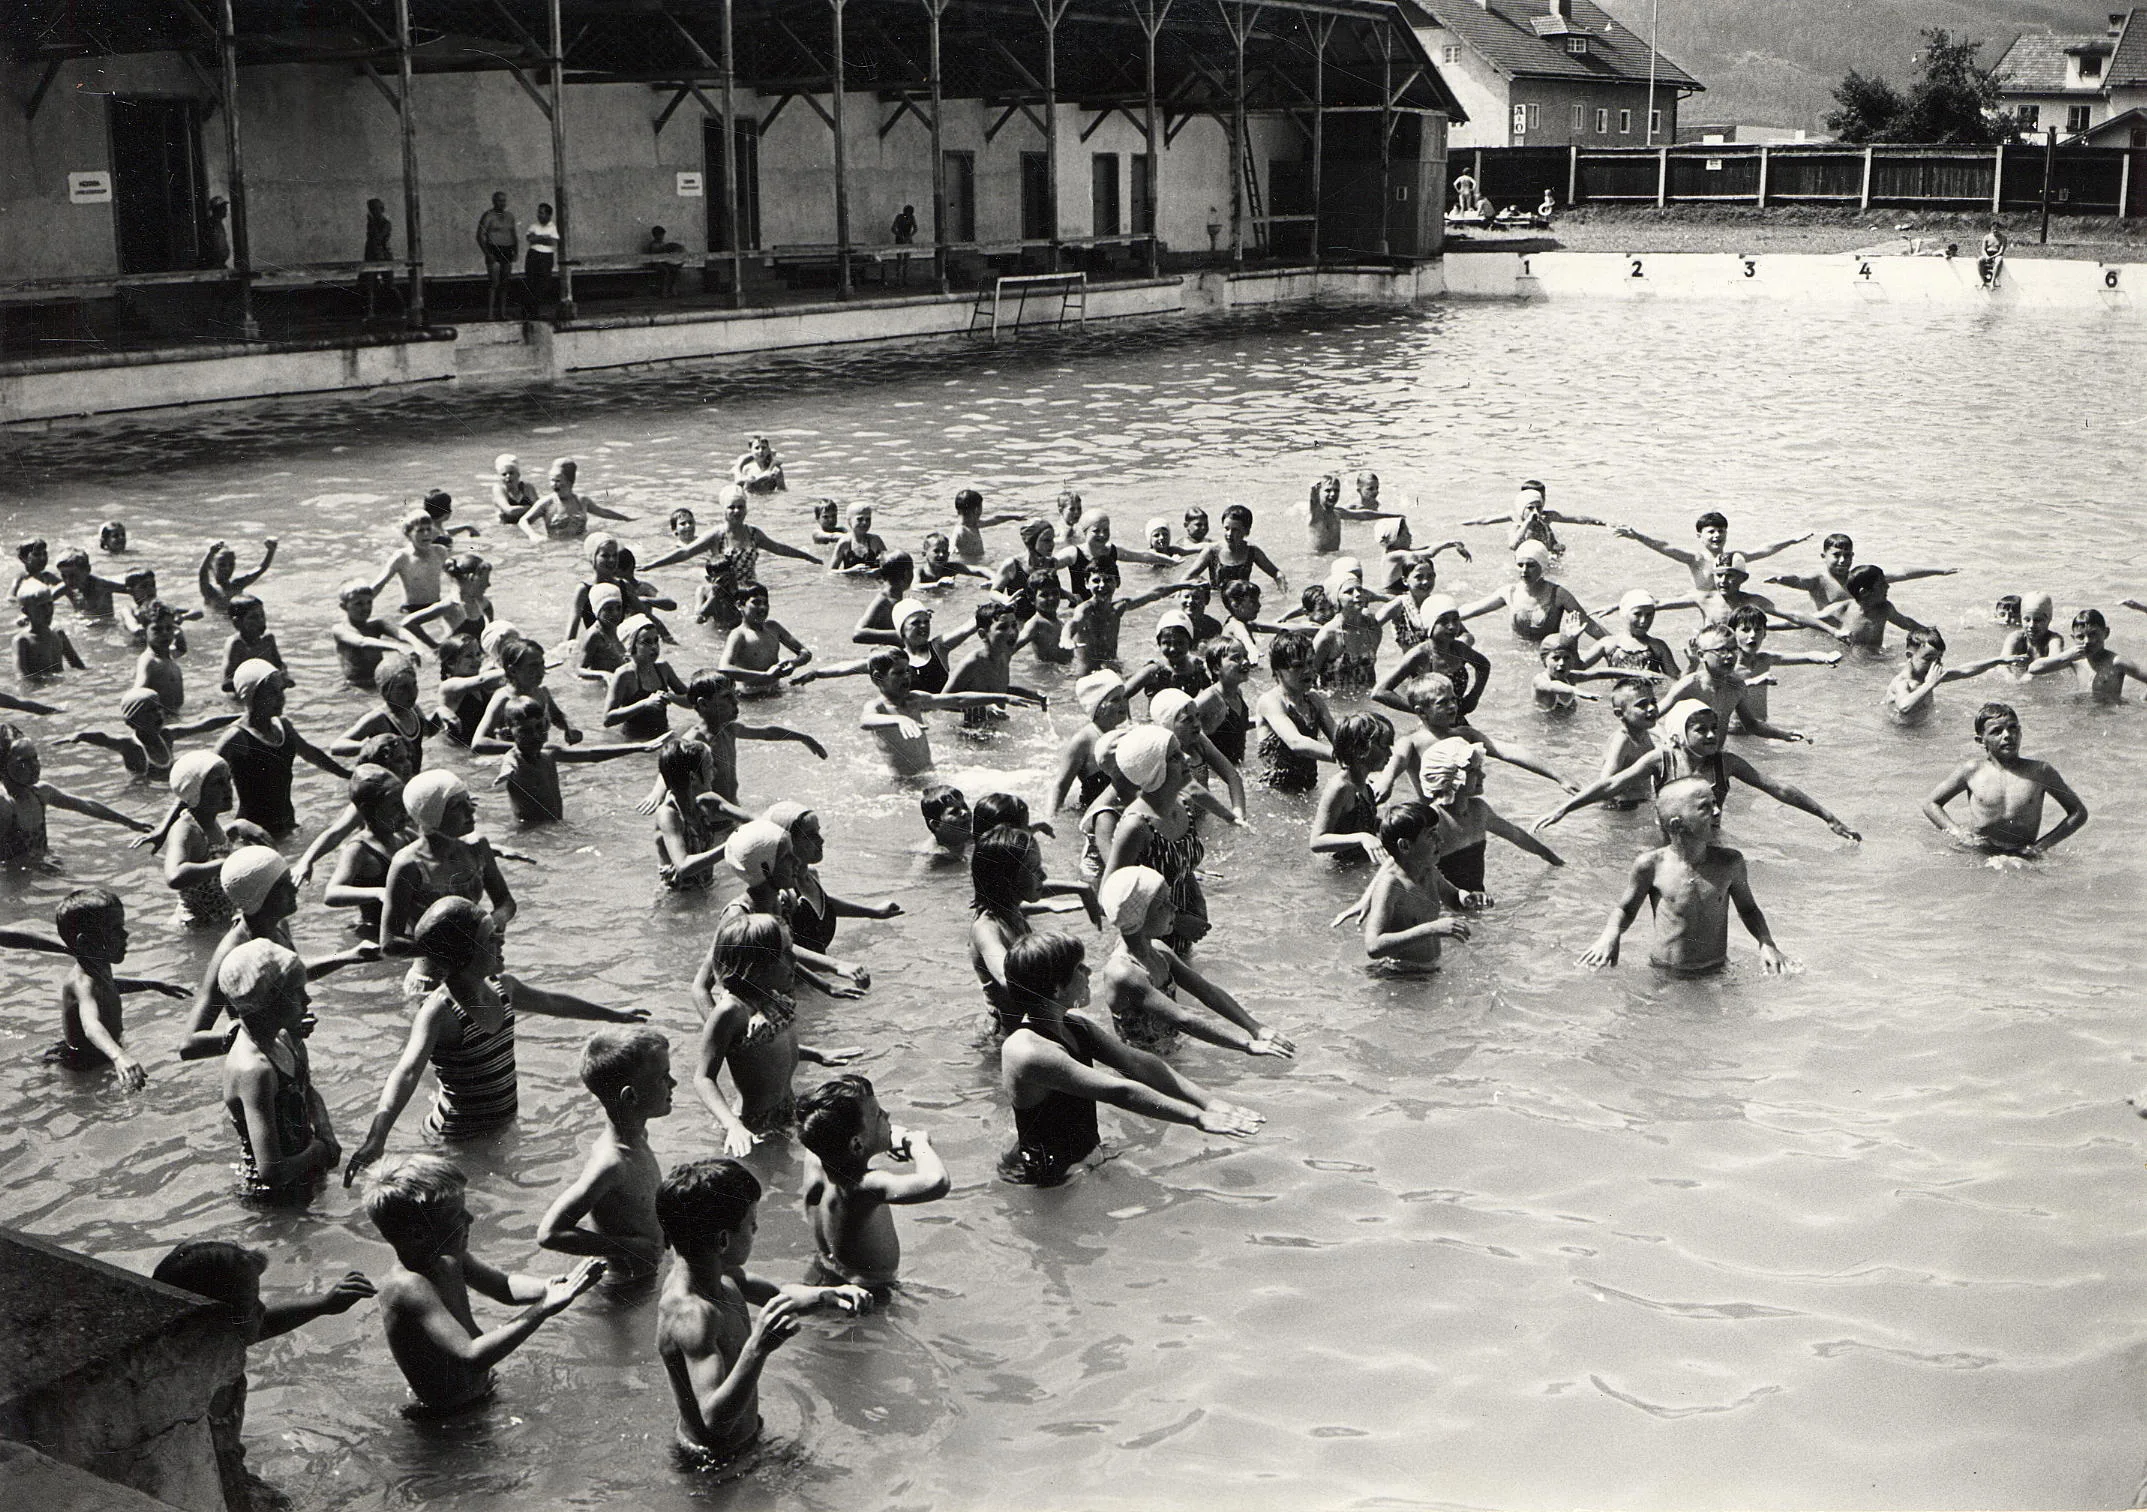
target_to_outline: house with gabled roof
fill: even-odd
[[[2039,135],[2055,127],[2062,141],[2088,141],[2091,145],[2147,147],[2147,120],[2137,119],[2106,132],[2115,119],[2147,108],[2147,5],[2108,15],[2104,32],[2088,35],[2023,34],[2012,43],[1995,68],[2001,80],[2001,100],[2025,132]]]
[[[1433,61],[1468,113],[1468,120],[1450,129],[1449,148],[1552,145],[1637,146],[1675,142],[1679,100],[1705,87],[1590,0],[1414,0],[1415,28]]]

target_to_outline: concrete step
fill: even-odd
[[[550,370],[550,327],[525,322],[473,322],[457,324],[456,361],[458,378],[520,378],[545,375]]]

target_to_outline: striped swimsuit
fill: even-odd
[[[451,996],[448,1001],[461,1023],[461,1041],[452,1049],[436,1041],[430,1058],[438,1083],[438,1091],[425,1123],[427,1133],[448,1141],[493,1132],[513,1121],[517,1113],[518,1093],[515,1051],[515,1019],[510,996],[502,989],[502,1021],[498,1030],[483,1030]]]

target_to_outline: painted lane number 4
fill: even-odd
[[[1860,261],[1857,275],[1864,280],[1869,280],[1872,276],[1871,264],[1867,261]]]

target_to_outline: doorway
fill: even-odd
[[[1054,238],[1048,160],[1048,153],[1024,151],[1020,156],[1020,236],[1024,242],[1042,242]]]
[[[739,250],[755,250],[761,246],[761,233],[758,158],[758,122],[749,118],[735,121],[735,151],[738,179],[735,194],[727,192],[724,173],[723,124],[720,118],[704,118],[704,169],[707,246],[712,255],[730,250],[731,225],[737,225]]]
[[[1146,152],[1133,154],[1131,158],[1132,210],[1131,231],[1137,236],[1151,236],[1155,234],[1154,213],[1155,208],[1151,172],[1151,160]]]
[[[113,174],[114,221],[120,272],[153,274],[202,266],[208,198],[200,138],[201,107],[197,102],[183,99],[112,96],[108,103],[110,158]]]
[[[974,152],[949,150],[943,153],[945,189],[945,239],[955,243],[972,243],[976,241],[975,156]]]
[[[1120,157],[1115,153],[1097,153],[1092,156],[1092,210],[1091,235],[1100,238],[1115,238],[1121,234]]]

